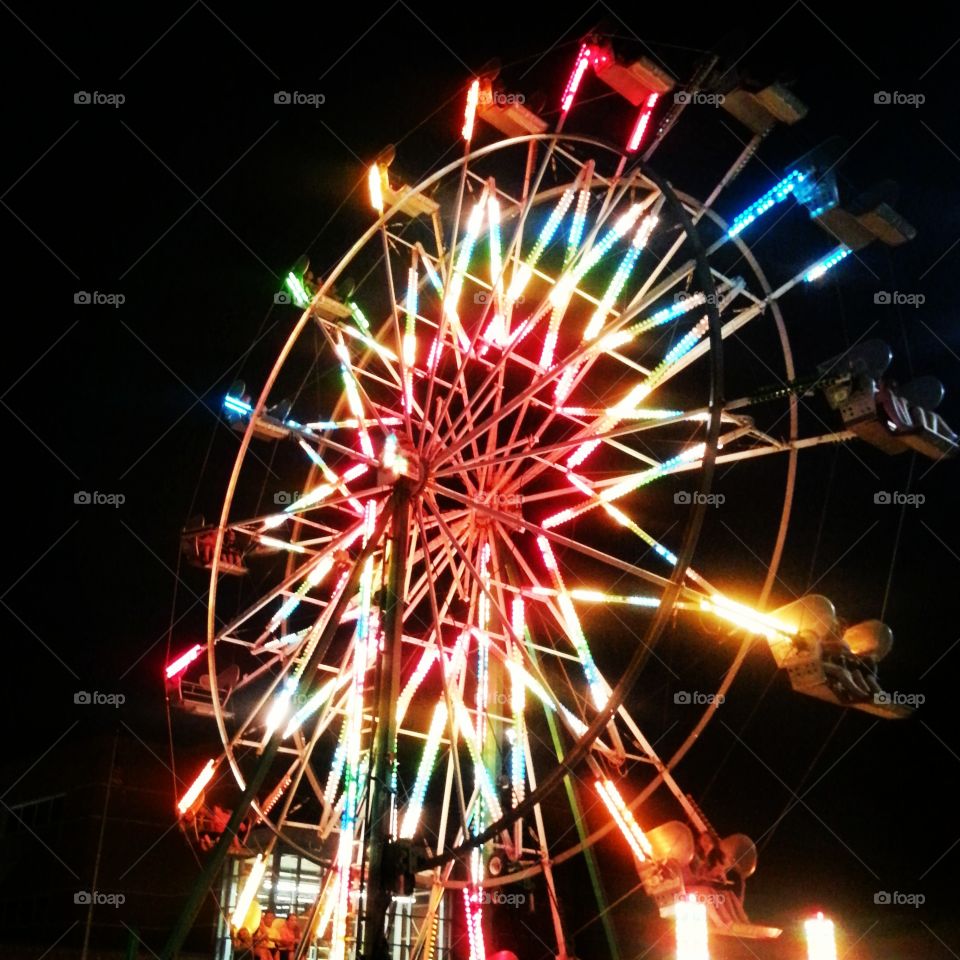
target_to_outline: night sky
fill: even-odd
[[[173,608],[175,650],[202,639],[205,577],[178,567],[179,531],[191,515],[216,516],[239,437],[219,415],[223,393],[239,375],[255,389],[298,315],[272,301],[288,269],[304,253],[323,275],[371,221],[365,193],[365,168],[386,144],[398,144],[394,175],[412,183],[456,157],[463,91],[474,70],[499,56],[507,86],[556,104],[580,37],[601,24],[624,57],[652,56],[683,81],[706,50],[717,50],[752,78],[788,80],[811,113],[793,128],[778,127],[716,208],[728,218],[766,189],[788,162],[835,134],[850,147],[839,168],[840,189],[855,192],[888,177],[900,184],[896,207],[918,230],[917,240],[894,251],[877,243],[837,268],[815,293],[794,294],[783,305],[801,373],[862,337],[892,344],[896,379],[933,372],[947,387],[941,414],[960,425],[960,130],[955,119],[960,30],[939,5],[914,4],[886,14],[801,2],[754,11],[725,5],[464,6],[381,5],[235,7],[197,2],[180,6],[79,6],[58,12],[3,5],[4,142],[0,223],[6,253],[2,406],[7,471],[5,573],[0,598],[8,685],[7,770],[27,779],[119,723],[152,743],[167,737],[161,676]],[[951,788],[960,770],[954,679],[960,650],[955,608],[960,559],[956,464],[882,453],[861,443],[802,455],[794,516],[775,596],[785,601],[815,585],[851,620],[883,615],[898,640],[880,675],[887,688],[926,697],[915,718],[894,723],[798,697],[761,648],[753,650],[727,704],[677,774],[722,831],[766,836],[747,902],[756,918],[784,922],[814,908],[828,909],[843,924],[851,957],[893,957],[892,937],[907,937],[896,952],[943,957],[960,950],[955,920],[960,843]],[[733,160],[749,134],[728,115],[707,106],[688,110],[653,165],[679,189],[703,196]],[[729,581],[762,579],[780,473],[765,469],[717,473],[732,506],[725,519],[745,542],[729,556]],[[664,637],[665,658],[708,690],[733,655],[737,641],[721,636],[706,650],[680,631]],[[811,248],[826,251],[827,238],[794,212],[791,228],[766,235],[754,250],[774,276],[787,275]],[[639,716],[676,746],[675,683],[655,674],[645,679]],[[606,99],[583,107],[619,141],[625,121]],[[74,704],[79,690],[124,694],[120,709]],[[879,890],[924,895],[921,908],[874,905]],[[876,491],[922,493],[923,504],[905,508],[874,503]],[[323,95],[320,107],[277,105],[278,90]],[[121,496],[121,506],[75,504],[79,490]],[[596,923],[578,940],[582,956],[603,956]],[[883,290],[921,296],[921,306],[876,304]],[[874,103],[880,91],[924,95],[920,105]],[[592,920],[590,905],[569,904],[573,929]],[[611,887],[629,889],[630,866],[610,869]],[[601,855],[625,863],[626,851],[607,841]],[[721,533],[717,517],[708,521],[704,552]],[[821,421],[834,416],[821,399],[809,401]],[[99,293],[101,304],[75,303],[79,292]],[[618,921],[630,930],[636,895]],[[94,103],[74,103],[80,91],[99,94]],[[607,92],[594,80],[584,98]]]

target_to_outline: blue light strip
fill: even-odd
[[[248,415],[252,413],[253,409],[252,405],[240,399],[228,394],[224,398],[223,403],[224,407],[237,413]]]
[[[852,252],[846,244],[841,244],[825,257],[818,262],[807,271],[804,276],[804,281],[808,283],[812,282],[818,279],[828,272],[831,268],[844,259]]]
[[[736,237],[740,232],[773,207],[787,198],[799,184],[803,182],[806,175],[797,170],[793,170],[783,179],[735,217],[727,233],[728,238]]]

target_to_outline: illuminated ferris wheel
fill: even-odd
[[[718,694],[727,689],[752,638],[764,641],[797,690],[887,716],[903,715],[878,684],[875,666],[891,645],[890,631],[876,620],[844,629],[829,600],[814,595],[770,611],[770,595],[787,535],[798,451],[858,437],[880,446],[949,456],[957,439],[937,415],[929,382],[895,391],[885,384],[885,350],[876,342],[848,352],[806,378],[797,377],[780,302],[789,291],[815,282],[872,239],[898,244],[913,232],[887,204],[843,206],[824,156],[814,151],[729,219],[715,211],[718,199],[775,124],[800,119],[804,107],[782,87],[728,90],[720,99],[754,136],[703,202],[673,189],[648,160],[710,80],[704,71],[682,91],[648,60],[624,65],[607,44],[591,37],[578,52],[554,128],[486,73],[465,93],[462,157],[411,188],[394,182],[389,150],[368,171],[371,226],[323,280],[297,269],[287,277],[288,296],[303,311],[267,378],[250,396],[239,383],[225,399],[225,415],[244,433],[218,524],[189,532],[190,557],[210,570],[207,643],[183,652],[166,669],[176,701],[213,719],[222,747],[178,800],[180,815],[197,829],[214,776],[233,782],[233,814],[213,835],[221,855],[259,829],[266,845],[248,863],[232,922],[241,927],[276,843],[319,862],[323,873],[301,948],[324,956],[430,958],[445,948],[439,917],[459,910],[470,960],[481,960],[496,941],[483,920],[498,892],[537,876],[546,887],[559,958],[569,951],[552,871],[613,829],[622,831],[645,888],[666,916],[699,909],[716,933],[773,938],[780,930],[749,921],[743,905],[744,883],[756,867],[756,849],[744,834],[721,838],[671,773],[723,700],[712,696],[676,754],[662,759],[631,712],[630,690],[669,620],[722,626],[745,641]],[[700,538],[716,463],[739,463],[739,482],[748,485],[756,462],[780,461],[778,486],[757,504],[777,532],[760,581],[731,589],[714,536],[702,566]],[[776,209],[799,203],[832,234],[793,277],[773,288],[746,242]],[[587,783],[609,812],[609,826],[572,842],[552,837],[540,803],[570,773]],[[591,75],[624,97],[636,112],[625,149],[570,130],[578,91]],[[725,344],[748,343],[755,329],[766,375],[731,399],[725,395]],[[838,421],[821,434],[800,436],[797,396],[822,390]],[[286,485],[265,498],[257,450],[269,446]],[[677,819],[650,823],[643,804],[658,789],[671,796]],[[223,586],[231,576],[256,582],[238,608]],[[479,145],[481,121],[502,138]]]

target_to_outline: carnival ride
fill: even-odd
[[[552,872],[617,827],[632,851],[643,887],[667,917],[703,904],[713,933],[770,939],[781,931],[747,917],[743,887],[756,868],[756,848],[746,835],[721,836],[671,773],[715,713],[714,697],[671,758],[661,758],[632,713],[629,693],[669,620],[722,625],[743,641],[718,693],[726,692],[753,641],[764,641],[796,691],[892,719],[908,713],[885,695],[876,673],[893,635],[879,620],[845,625],[827,598],[807,595],[771,610],[771,594],[788,531],[799,451],[859,439],[892,453],[907,449],[938,458],[956,453],[957,437],[935,411],[943,389],[927,379],[900,387],[886,378],[890,349],[876,343],[849,350],[805,377],[797,374],[780,302],[791,289],[810,287],[872,241],[895,246],[914,234],[883,194],[841,198],[830,143],[800,158],[730,218],[717,213],[718,200],[775,125],[801,120],[807,108],[778,83],[754,89],[708,62],[683,88],[647,58],[625,64],[607,41],[591,36],[581,45],[552,124],[488,68],[468,85],[462,126],[463,156],[412,187],[399,182],[389,149],[367,171],[372,224],[322,281],[302,262],[286,277],[287,296],[301,312],[269,375],[252,395],[238,382],[224,400],[224,416],[243,435],[218,522],[190,521],[183,537],[185,557],[210,575],[207,642],[177,653],[165,672],[171,703],[212,720],[221,746],[177,802],[194,835],[215,836],[204,794],[217,775],[233,782],[231,817],[214,816],[220,832],[201,883],[209,883],[228,852],[254,856],[234,835],[266,837],[250,865],[234,919],[241,926],[263,876],[263,862],[279,844],[316,860],[325,870],[301,947],[331,957],[431,958],[437,947],[438,913],[460,904],[471,960],[487,955],[483,911],[492,891],[539,876],[545,886],[559,958],[570,950]],[[760,457],[784,461],[774,509],[777,533],[762,582],[730,589],[721,570],[700,568],[697,549],[716,464],[738,464],[744,475]],[[753,135],[703,202],[675,189],[649,163],[682,114],[708,92]],[[794,203],[833,238],[786,281],[772,287],[746,239]],[[610,814],[609,827],[560,846],[550,837],[540,802],[573,771],[587,779]],[[635,110],[625,148],[569,129],[579,93],[592,75]],[[771,375],[731,401],[723,396],[725,347],[762,324],[775,331],[778,353],[764,363]],[[250,491],[264,486],[251,452],[268,444],[288,483],[266,510]],[[837,421],[818,435],[801,435],[797,400],[806,395]],[[255,586],[239,609],[227,609],[223,579],[254,574]],[[672,798],[676,819],[650,823],[644,804],[660,789]],[[582,820],[573,792],[571,819]]]

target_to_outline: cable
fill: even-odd
[[[888,574],[886,582],[879,620],[884,620],[888,603],[895,567],[898,552],[906,514],[908,508],[908,504],[905,497],[904,503],[902,504],[897,526]],[[916,461],[916,451],[911,451],[909,470],[905,489],[905,493],[909,494],[911,488]]]
[[[826,494],[824,498],[814,546],[812,553],[805,592],[809,590],[814,580],[814,572],[827,516],[829,503],[840,449],[840,445],[833,445],[833,456],[827,481]]]
[[[847,715],[846,711],[842,711],[830,732],[809,764],[804,774],[793,792],[794,796],[786,803],[783,811],[774,821],[758,847],[758,853],[762,852],[770,842],[779,825],[792,809],[802,801],[799,792],[809,777],[815,766]]]

